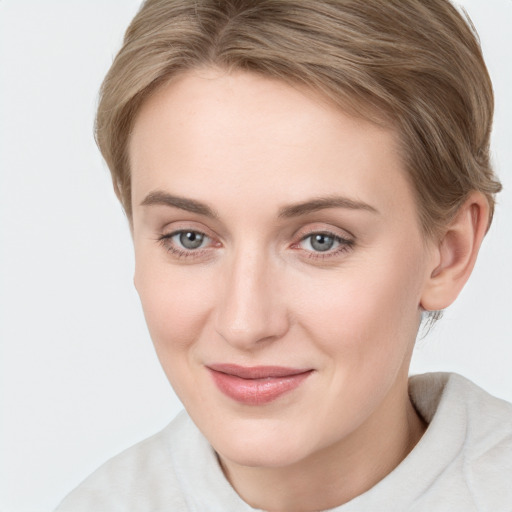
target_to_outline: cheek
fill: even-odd
[[[191,404],[190,395],[191,390],[200,397],[202,392],[195,384],[192,370],[196,365],[195,354],[197,342],[201,338],[209,317],[210,306],[213,294],[207,284],[209,280],[204,280],[196,273],[192,275],[183,268],[165,265],[136,265],[136,285],[141,301],[148,329],[161,365],[172,387],[185,405]]]
[[[169,265],[147,264],[143,261],[137,263],[135,275],[136,286],[140,297],[146,320],[152,339],[159,356],[164,356],[169,352],[173,353],[188,349],[199,337],[209,313],[212,295],[212,290],[208,285],[209,280],[195,269],[193,275],[190,271],[190,267],[178,267]]]
[[[296,293],[309,298],[301,304],[303,323],[311,338],[322,344],[324,350],[336,357],[345,360],[349,355],[360,360],[361,365],[371,361],[388,359],[402,352],[414,342],[420,317],[419,305],[420,289],[420,270],[413,260],[402,261],[391,255],[389,260],[380,259],[380,263],[362,264],[346,269],[334,275],[303,285],[308,289],[307,293],[298,289]]]

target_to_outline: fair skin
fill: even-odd
[[[335,507],[368,490],[398,465],[420,439],[426,427],[409,400],[407,389],[408,370],[422,309],[443,309],[456,297],[470,273],[486,226],[487,204],[481,194],[471,194],[458,216],[437,240],[426,239],[419,224],[414,196],[402,165],[394,132],[342,113],[311,92],[248,73],[202,69],[182,75],[150,96],[138,114],[128,148],[132,173],[132,229],[136,260],[135,280],[153,342],[166,375],[194,421],[217,452],[224,473],[238,493],[251,506],[271,511],[311,511]],[[306,377],[294,388],[268,401],[254,386],[250,401],[230,397],[216,384],[214,366],[220,363],[250,368],[268,366],[301,369]]]

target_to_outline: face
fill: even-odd
[[[429,272],[429,256],[419,223],[412,189],[404,173],[393,132],[346,115],[307,91],[248,73],[228,74],[211,70],[199,70],[183,75],[150,97],[139,112],[129,145],[133,193],[133,235],[136,259],[135,283],[156,350],[167,377],[196,424],[224,460],[251,466],[279,467],[300,462],[327,448],[345,443],[368,425],[383,425],[400,401],[406,400],[408,365],[420,319],[421,294]]]

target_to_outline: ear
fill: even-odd
[[[427,280],[422,295],[420,304],[424,310],[431,311],[441,310],[449,306],[457,297],[467,281],[474,267],[481,244],[488,227],[489,209],[488,201],[482,193],[476,191],[471,193],[459,210],[456,216],[444,230],[440,239],[434,244],[431,273]]]

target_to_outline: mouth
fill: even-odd
[[[302,369],[274,366],[266,366],[246,367],[230,364],[214,364],[207,367],[218,389],[228,397],[240,403],[247,405],[261,405],[269,403],[294,390],[302,384],[313,371],[312,369]]]

